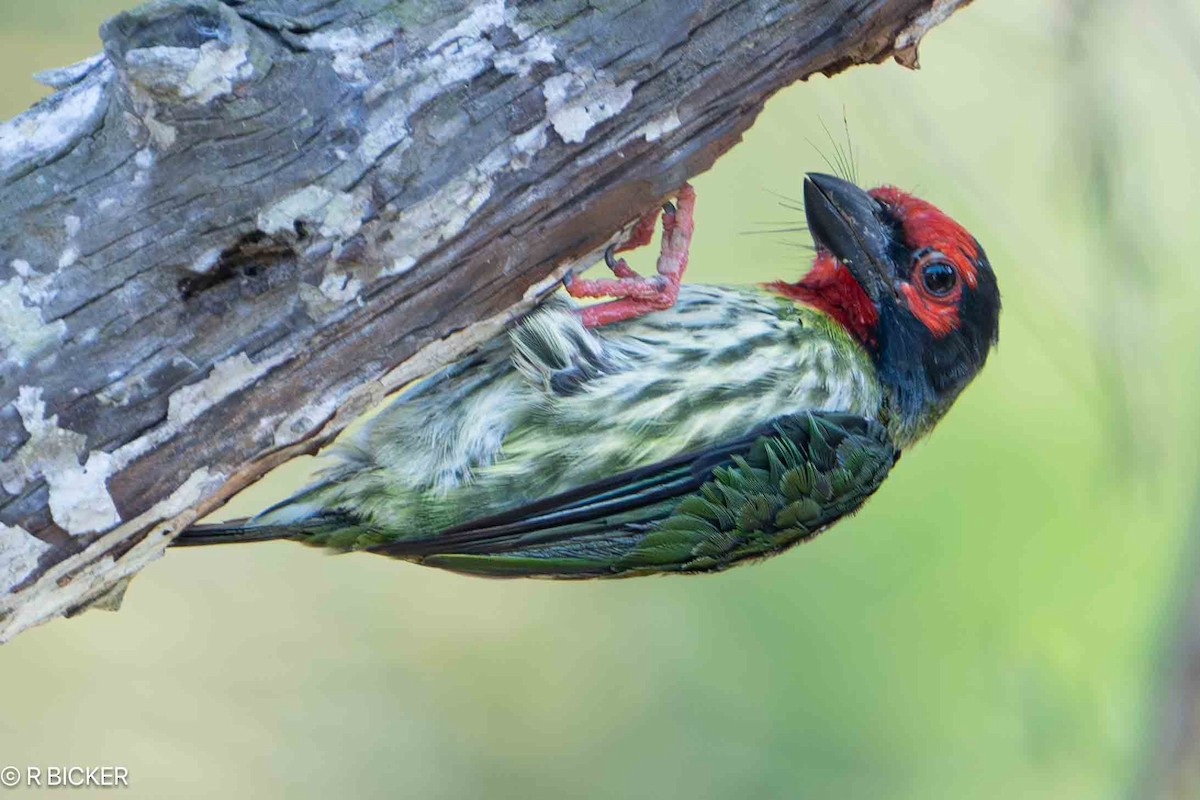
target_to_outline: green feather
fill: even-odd
[[[674,308],[596,331],[584,329],[571,309],[553,301],[496,342],[410,389],[368,425],[321,481],[236,528],[196,530],[196,541],[284,537],[337,550],[364,550],[471,574],[561,577],[616,577],[650,573],[712,571],[780,551],[811,536],[861,504],[885,477],[897,450],[876,418],[883,399],[870,357],[849,335],[822,313],[756,289],[686,287]]]

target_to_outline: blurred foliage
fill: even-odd
[[[804,171],[820,169],[846,114],[863,181],[908,187],[949,210],[985,243],[1006,298],[999,352],[930,440],[912,451],[863,513],[787,556],[715,577],[580,584],[482,581],[363,556],[327,557],[289,543],[171,553],[135,580],[120,615],[94,613],[27,633],[0,651],[0,763],[117,764],[129,767],[132,797],[530,797],[1107,798],[1144,796],[1156,743],[1176,609],[1195,564],[1190,545],[1199,425],[1193,397],[1200,383],[1196,202],[1200,163],[1188,156],[1200,125],[1200,13],[1192,4],[997,0],[975,3],[929,36],[918,74],[888,63],[798,85],[776,96],[742,144],[702,178],[690,280],[731,282],[798,276],[804,268],[803,234],[743,234],[798,222],[774,194],[797,196]],[[98,22],[124,4],[116,0],[0,1],[0,117],[16,113],[40,93],[27,74],[89,55]],[[312,464],[293,462],[235,501],[228,514],[248,513],[295,487]]]

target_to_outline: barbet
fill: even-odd
[[[550,300],[500,338],[407,390],[337,454],[340,460],[313,485],[251,519],[187,530],[177,545],[288,539],[344,551],[365,551],[475,575],[586,578],[715,571],[782,552],[857,510],[880,485],[904,450],[929,432],[983,365],[997,339],[1000,302],[996,279],[982,248],[968,232],[931,204],[890,186],[866,191],[833,176],[812,174],[804,182],[805,214],[817,249],[812,268],[801,280],[749,287],[680,285],[692,229],[693,191],[686,185],[663,211],[662,249],[656,275],[643,277],[606,253],[615,279],[568,281],[569,295],[613,299],[581,307],[563,297]],[[642,219],[624,250],[649,240],[657,214]]]

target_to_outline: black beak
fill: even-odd
[[[878,306],[883,298],[893,294],[889,253],[891,229],[881,216],[882,210],[877,202],[854,184],[827,174],[809,173],[804,180],[805,212],[810,233],[816,245],[829,251],[851,274],[874,304]]]

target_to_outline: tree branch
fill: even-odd
[[[617,230],[734,145],[773,92],[801,78],[898,55],[912,65],[919,38],[962,0],[728,0],[706,3],[461,0],[161,0],[115,17],[103,26],[104,55],[42,76],[60,92],[0,127],[0,577],[0,638],[113,594],[125,579],[161,553],[172,536],[283,461],[318,449],[361,412],[411,379],[465,352],[532,306],[569,267],[589,263]]]

